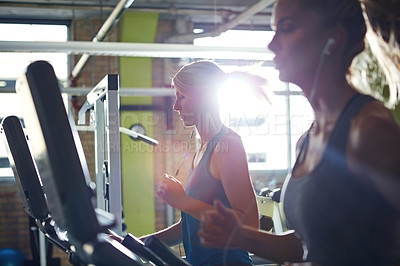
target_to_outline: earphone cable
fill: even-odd
[[[178,166],[175,172],[175,175],[174,175],[176,178],[187,157],[189,156],[190,144],[194,136],[195,130],[196,129],[193,129],[190,135],[188,146],[188,150],[187,151],[183,153],[183,155],[178,162]]]

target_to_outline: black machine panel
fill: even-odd
[[[79,136],[73,121],[68,115],[65,108],[57,79],[52,67],[48,62],[38,61],[29,65],[24,74],[17,79],[16,91],[23,103],[23,115],[27,133],[31,141],[31,147],[32,155],[36,164],[38,174],[43,184],[43,190],[47,197],[47,205],[52,218],[60,229],[67,232],[70,245],[83,264],[106,265],[142,265],[143,263],[135,254],[116,241],[111,239],[104,233],[113,222],[108,213],[102,218],[110,221],[103,226],[96,217],[102,213],[94,209],[93,202],[94,193],[90,185],[90,177]]]
[[[46,200],[39,178],[26,138],[27,137],[24,132],[19,118],[15,116],[8,116],[2,120],[0,130],[2,134],[10,163],[22,200],[24,210],[32,217],[39,220],[45,219],[49,216],[49,212]]]
[[[61,248],[74,255],[77,265],[93,264],[98,265],[186,265],[190,265],[170,250],[164,243],[154,237],[150,238],[144,243],[129,234],[121,244],[108,236],[114,220],[112,214],[94,208],[95,197],[81,143],[74,122],[67,113],[53,68],[47,61],[38,61],[29,65],[24,74],[19,77],[16,84],[16,91],[23,103],[23,116],[27,134],[30,140],[30,148],[27,142],[26,135],[17,117],[11,116],[4,119],[1,128],[9,148],[9,155],[15,177],[21,190],[24,199],[24,207],[28,214],[39,220],[53,220],[58,229],[66,233],[68,239],[64,241],[57,238],[54,228],[50,228],[52,233],[45,232],[47,237],[51,238]]]
[[[37,61],[28,66],[25,73],[17,79],[16,91],[23,103],[24,120],[28,134],[31,139],[32,151],[41,180],[42,179],[44,191],[49,199],[48,204],[52,217],[63,230],[68,230],[69,234],[79,241],[88,241],[95,238],[99,229],[99,226],[91,200],[92,196],[88,184],[89,174],[77,131],[71,124],[65,109],[58,82],[51,64],[44,61]]]

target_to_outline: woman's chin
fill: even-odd
[[[190,127],[194,126],[194,125],[193,121],[182,120],[183,123],[185,127]]]
[[[295,84],[299,86],[298,84],[304,79],[304,76],[299,75],[298,73],[294,73],[290,71],[284,71],[280,70],[279,73],[279,80],[283,82],[286,82]]]
[[[282,71],[279,72],[279,77],[280,81],[285,82],[290,82],[290,79],[286,73]]]
[[[181,120],[184,126],[186,127],[190,127],[194,126],[194,125],[193,121],[189,120],[187,120],[181,117]]]

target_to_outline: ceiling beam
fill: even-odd
[[[140,57],[169,58],[193,58],[216,59],[238,59],[264,61],[272,61],[273,57],[273,53],[266,48],[225,47],[198,46],[187,44],[175,44],[153,43],[132,43],[110,42],[85,42],[79,41],[57,42],[40,42],[18,41],[0,41],[0,52],[42,52],[55,53],[78,54],[85,54],[97,56],[117,56]]]

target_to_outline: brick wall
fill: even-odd
[[[28,258],[30,254],[29,239],[29,227],[28,216],[22,207],[22,202],[14,180],[2,180],[0,187],[0,248],[11,248],[19,250]]]

